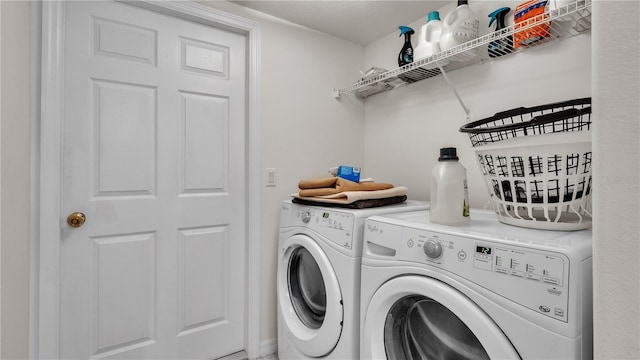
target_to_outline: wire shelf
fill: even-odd
[[[499,31],[490,33],[429,57],[418,59],[412,63],[372,76],[366,77],[352,84],[342,88],[333,90],[334,97],[338,98],[346,94],[353,93],[362,99],[378,93],[391,90],[397,87],[436,76],[441,75],[443,69],[446,72],[517,53],[549,42],[574,36],[591,30],[591,0],[578,0],[565,6],[531,18],[524,22],[509,26]],[[530,33],[536,33],[541,27],[545,30],[540,32],[540,40],[524,46],[513,45],[512,41],[514,34],[526,31]],[[497,48],[492,48],[492,57],[488,51],[489,43],[500,41],[501,46]]]

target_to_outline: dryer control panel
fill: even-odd
[[[334,243],[346,249],[353,249],[353,235],[355,223],[355,216],[352,214],[339,212],[311,207],[298,207],[292,208],[283,206],[281,217],[281,227],[292,226],[304,227],[320,235]]]

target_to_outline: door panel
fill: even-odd
[[[60,301],[60,358],[216,358],[244,349],[244,300],[245,199],[245,37],[117,2],[70,2],[66,4],[63,151],[63,215],[79,210],[86,215],[86,223],[78,228],[63,226],[60,249],[61,276]]]
[[[227,226],[195,229],[184,229],[180,231],[178,279],[178,319],[179,336],[185,335],[201,329],[216,326],[228,319],[229,315],[227,311],[229,304],[224,294],[229,292],[228,275],[225,270],[230,266],[228,257],[229,235]]]
[[[92,352],[99,353],[118,347],[123,344],[134,344],[143,343],[155,338],[154,318],[156,313],[154,297],[155,291],[155,233],[150,233],[133,235],[101,237],[93,239],[93,281],[94,286],[91,296],[92,308],[99,311],[92,313],[97,332],[91,336],[98,340]],[[126,327],[118,326],[127,323]]]
[[[92,80],[94,98],[93,103],[95,136],[93,140],[95,157],[93,161],[95,167],[94,182],[95,196],[103,197],[141,195],[156,195],[155,187],[156,181],[156,148],[157,136],[156,97],[157,89],[145,86],[104,81]]]
[[[228,114],[229,98],[193,93],[181,93],[182,120],[183,143],[180,148],[181,152],[181,160],[183,165],[180,172],[182,194],[225,192],[228,186],[228,139],[226,135],[229,127],[229,118]],[[198,154],[210,154],[206,158]]]

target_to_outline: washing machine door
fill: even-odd
[[[311,357],[321,357],[331,352],[337,344],[342,330],[343,312],[342,297],[337,277],[328,258],[316,241],[307,235],[298,234],[289,237],[281,247],[282,255],[278,271],[278,295],[281,314],[292,341],[300,352]]]
[[[434,279],[417,275],[394,278],[383,284],[373,295],[366,311],[364,324],[362,358],[371,359],[464,359],[477,360],[500,359],[521,359],[505,335],[483,310],[463,294],[446,284]]]

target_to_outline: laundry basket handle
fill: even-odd
[[[590,98],[585,98],[532,107],[520,107],[504,111],[497,113],[491,117],[475,121],[462,126],[458,131],[466,133],[490,133],[496,131],[501,131],[519,129],[531,126],[542,125],[575,117],[591,113],[591,106],[580,108],[571,108],[546,114],[536,116],[527,121],[484,127],[480,126],[493,122],[496,123],[503,119],[511,118],[550,109],[578,105],[590,104]]]
[[[558,121],[562,121],[568,119],[581,116],[585,114],[591,114],[591,107],[587,107],[581,109],[573,108],[551,113],[536,116],[524,125],[542,125]]]

